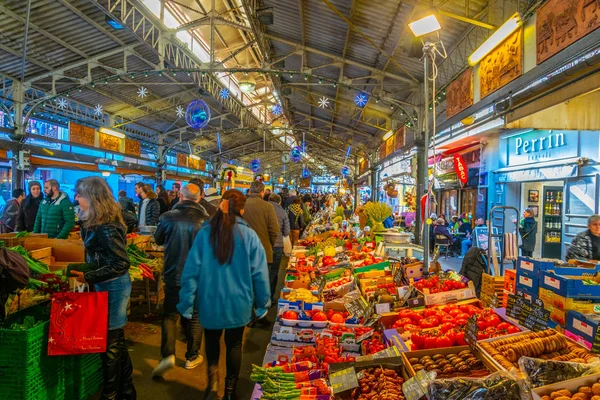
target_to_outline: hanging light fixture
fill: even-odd
[[[248,75],[244,75],[244,76],[239,82],[239,86],[240,90],[244,93],[248,93],[254,91],[254,90],[256,86],[256,81],[252,77]]]
[[[441,29],[441,26],[435,15],[431,14],[430,15],[408,24],[409,27],[415,36],[418,37],[435,32]]]

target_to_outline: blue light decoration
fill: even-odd
[[[307,168],[303,168],[302,173],[302,178],[306,178],[305,179],[310,177],[310,172]]]
[[[188,106],[186,110],[185,118],[187,123],[191,128],[196,129],[201,129],[207,126],[209,122],[211,117],[209,108],[204,101],[200,100],[193,100]]]
[[[228,98],[230,94],[229,90],[227,88],[223,88],[220,92],[220,95],[221,99],[225,100],[228,99]]]
[[[368,96],[364,93],[361,93],[357,94],[354,100],[355,104],[359,107],[363,108],[367,103],[368,101]]]
[[[255,159],[250,162],[250,168],[254,173],[258,173],[259,172],[261,168],[260,163],[260,159]]]
[[[298,146],[296,146],[292,148],[290,152],[290,160],[293,162],[298,162],[302,160],[302,149]]]
[[[217,137],[217,142],[219,153],[221,153],[222,152],[221,147],[220,133],[217,132],[216,139]]]
[[[277,116],[281,115],[282,111],[282,109],[281,105],[277,104],[276,103],[273,107],[272,105],[271,111],[273,115]]]
[[[341,174],[345,177],[349,176],[350,174],[350,168],[346,165],[341,168]]]

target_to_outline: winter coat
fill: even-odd
[[[459,274],[467,278],[472,281],[475,287],[477,296],[479,296],[481,288],[482,278],[483,273],[486,271],[486,260],[485,262],[486,253],[483,249],[474,246],[469,249],[464,258]]]
[[[180,287],[180,281],[187,256],[194,242],[196,236],[209,216],[203,207],[197,203],[188,200],[184,200],[177,203],[173,210],[167,212],[161,216],[156,231],[154,235],[155,241],[158,245],[164,245],[164,278],[165,284]]]
[[[441,235],[445,236],[452,244],[454,242],[454,238],[453,236],[445,225],[435,225],[435,226],[433,230],[434,237],[437,235]]]
[[[18,218],[20,211],[20,203],[14,198],[12,198],[7,201],[0,222],[5,228],[9,232],[15,231],[18,222]]]
[[[119,197],[118,201],[122,209],[125,210],[133,212],[135,214],[136,212],[134,204],[132,199],[126,196],[122,197]]]
[[[280,204],[273,202],[268,202],[274,206],[277,217],[281,230],[277,240],[273,247],[278,248],[283,247],[283,237],[290,235],[290,225],[288,216],[285,210],[281,206]]]
[[[35,198],[30,194],[26,198],[21,205],[19,212],[17,227],[17,231],[25,231],[32,232],[34,228],[35,222],[39,207],[43,199],[41,195]]]
[[[211,223],[209,223],[198,233],[186,260],[181,279],[181,287],[177,309],[186,318],[191,318],[194,305],[196,305],[201,325],[206,329],[213,330],[236,328],[246,326],[252,319],[253,308],[257,308],[256,315],[263,315],[270,305],[270,291],[267,262],[264,248],[259,237],[246,221],[238,217],[234,226],[234,248],[231,262],[221,265],[215,255],[210,240]],[[258,200],[272,208],[268,203],[258,197]]]
[[[139,208],[141,214],[142,209],[142,205],[143,201],[147,201],[148,203],[146,206],[145,213],[146,217],[145,218],[145,226],[156,226],[158,223],[160,215],[160,205],[156,199],[151,199],[147,198],[147,199],[141,201]],[[141,226],[140,222],[141,218],[138,217],[138,226]]]
[[[521,235],[522,240],[522,244],[521,248],[526,251],[534,251],[536,243],[537,223],[533,217],[528,217],[523,220],[523,224],[519,228],[519,232]]]
[[[86,262],[90,264],[95,264],[93,268],[84,273],[85,280],[90,285],[99,283],[119,277],[127,273],[130,267],[129,257],[126,250],[126,230],[124,226],[116,222],[112,222],[100,226],[89,228],[82,228],[81,235],[86,251]]]
[[[36,218],[33,231],[35,233],[47,233],[49,238],[67,239],[75,224],[75,216],[73,206],[71,202],[65,193],[60,192],[58,197],[54,200],[46,198],[41,202]]]
[[[567,261],[572,259],[589,260],[593,259],[593,244],[590,230],[588,229],[576,235],[569,247],[567,252],[566,259]]]
[[[290,228],[292,230],[300,230],[304,228],[305,224],[303,215],[302,211],[296,212],[292,211],[292,206],[293,208],[294,204],[291,204],[288,208],[288,213]]]
[[[216,213],[217,211],[217,206],[216,206],[210,202],[209,203],[205,198],[201,199],[200,204],[205,210],[211,219]]]
[[[276,243],[280,233],[280,228],[275,211],[271,203],[263,201],[259,194],[250,194],[245,205],[243,218],[257,234],[264,247],[268,264],[273,262],[273,253],[272,246]]]
[[[165,200],[161,198],[157,198],[157,201],[159,205],[159,215],[161,215],[168,211],[170,206]]]

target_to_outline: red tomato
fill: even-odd
[[[454,334],[454,341],[457,346],[462,346],[467,345],[467,344],[464,338],[464,331],[456,331]]]
[[[456,317],[458,315],[462,314],[462,311],[457,308],[453,308],[448,312],[451,316]]]
[[[462,318],[460,319],[455,319],[454,323],[458,326],[462,326],[466,325],[467,321],[467,319]]]
[[[289,310],[283,313],[282,316],[283,319],[292,320],[296,320],[298,319],[298,315],[297,312]]]
[[[438,311],[434,309],[425,309],[423,313],[424,317],[438,316]]]
[[[442,318],[440,319],[442,323],[454,323],[455,321],[455,320],[452,316],[448,315],[444,315],[446,316],[442,316]]]
[[[413,323],[418,325],[423,318],[423,316],[421,314],[415,313],[410,317],[412,319]]]
[[[421,329],[419,326],[412,324],[407,324],[403,326],[404,330],[407,331],[411,332],[416,331],[421,331],[422,327]]]
[[[438,338],[431,336],[426,336],[424,342],[424,348],[427,349],[433,349],[438,347],[437,344],[437,340]],[[445,346],[448,347],[450,346]]]
[[[498,324],[497,329],[503,331],[508,329],[511,325],[510,323],[506,322],[500,322],[502,323]]]
[[[492,314],[487,317],[487,322],[488,326],[492,326],[496,327],[497,326],[502,322],[499,316],[495,314]]]
[[[422,333],[418,332],[413,332],[411,335],[411,342],[415,345],[420,348],[423,348],[425,340],[425,336]]]
[[[435,337],[436,343],[436,348],[439,348],[452,347],[453,344],[451,338],[446,335],[444,335],[436,338]]]
[[[438,326],[439,324],[439,322],[437,318],[433,316],[422,319],[419,323],[419,327],[420,326],[423,328],[433,328]]]
[[[410,309],[403,309],[398,313],[398,317],[401,318],[409,317],[410,319],[415,313],[416,312]]]
[[[507,330],[508,333],[510,334],[520,332],[520,329],[517,327],[513,325],[510,325]]]
[[[470,315],[467,313],[459,313],[458,315],[454,315],[455,320],[460,319],[466,319],[470,318]]]
[[[490,338],[490,335],[485,333],[486,332],[480,331],[479,331],[477,335],[477,339],[480,340],[486,339]]]
[[[401,318],[394,323],[394,326],[399,327],[403,327],[408,324],[412,324],[412,320],[409,318]]]
[[[458,307],[456,304],[447,304],[442,308],[442,312],[443,311],[450,314],[451,310],[455,310],[459,308]]]
[[[327,316],[324,312],[320,311],[313,314],[312,319],[314,321],[327,321]]]
[[[445,333],[454,328],[456,326],[452,323],[442,323],[444,324],[440,325],[440,330]]]

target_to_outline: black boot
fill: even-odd
[[[214,365],[209,367],[208,376],[208,383],[204,400],[219,400],[218,393],[218,365]]]
[[[123,329],[120,329],[119,339],[121,347],[121,379],[120,400],[136,400],[137,396],[135,388],[133,382],[133,368],[130,356],[128,351]]]
[[[236,376],[227,377],[225,383],[225,391],[223,400],[236,400],[237,398],[236,393],[236,389],[238,378],[237,374]]]
[[[116,329],[114,330],[108,330],[107,341],[107,348],[105,353],[101,355],[103,366],[103,373],[104,383],[101,398],[101,400],[118,400],[119,395],[121,376],[121,345],[119,340],[119,336],[124,331],[121,329]]]

